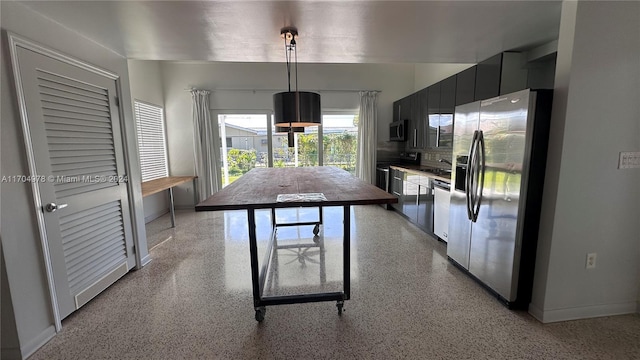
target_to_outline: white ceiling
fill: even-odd
[[[557,39],[559,29],[561,1],[361,1],[26,1],[21,4],[129,58],[151,60],[176,60],[254,62],[284,62],[284,42],[279,38],[282,26],[296,26],[300,34],[298,41],[298,61],[321,63],[474,63],[506,50],[528,49]]]

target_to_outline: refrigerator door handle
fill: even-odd
[[[478,178],[479,172],[479,162],[478,164],[479,156],[478,152],[479,150],[479,131],[477,131],[474,141],[474,148],[470,162],[471,169],[470,174],[470,181],[469,179],[470,187],[469,194],[470,201],[469,210],[470,214],[470,218],[469,218],[472,222],[476,222],[475,211],[475,205],[477,201]]]
[[[475,153],[476,147],[476,143],[477,135],[478,131],[476,130],[473,135],[471,143],[468,154],[467,166],[465,170],[465,190],[466,204],[468,219],[472,220],[473,216],[472,207],[472,187],[473,165],[473,157]]]
[[[485,143],[483,133],[482,131],[479,131],[478,141],[477,141],[479,148],[478,164],[478,169],[479,185],[476,189],[475,193],[476,197],[474,202],[473,215],[473,221],[475,222],[478,217],[482,199],[484,185],[485,169],[486,162],[485,161]]]

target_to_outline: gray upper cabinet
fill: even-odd
[[[453,137],[453,115],[455,111],[457,76],[455,75],[428,87],[428,94],[428,142],[430,148],[451,148]]]
[[[424,137],[425,137],[421,111],[421,100],[418,92],[411,95],[400,100],[401,104],[401,120],[407,119],[407,149],[418,150],[425,148],[425,142]]]
[[[430,148],[434,148],[437,147],[438,135],[440,120],[440,101],[441,87],[442,81],[428,87],[427,115],[428,127],[428,143]]]
[[[401,120],[400,119],[400,114],[401,104],[401,100],[398,100],[393,102],[393,107],[392,120],[393,122]]]
[[[479,63],[476,67],[476,76],[474,100],[483,100],[525,89],[527,85],[527,76],[526,57],[524,54],[515,52],[504,52]]]
[[[527,60],[524,54],[516,52],[505,52],[494,56],[472,67],[395,102],[393,108],[393,121],[408,120],[406,150],[419,150],[427,148],[451,148],[453,139],[453,115],[456,106],[479,100],[483,100],[521,90],[527,88],[528,72]],[[553,71],[548,71],[555,63],[550,62],[551,66],[546,65],[543,69],[546,78],[552,78]]]
[[[393,103],[393,121],[405,120],[409,120],[411,116],[411,96],[408,96],[399,100],[398,100]]]
[[[456,75],[456,85],[455,106],[469,103],[475,101],[475,91],[476,71],[477,67],[473,66],[461,72]]]
[[[452,148],[453,138],[453,120],[456,102],[456,76],[455,75],[446,79],[441,82],[440,107],[439,128],[437,135],[437,148]]]
[[[500,87],[500,79],[502,59],[502,54],[497,55],[492,57],[477,64],[474,101],[491,98],[499,95]]]

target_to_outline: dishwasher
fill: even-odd
[[[434,233],[441,241],[448,242],[449,213],[450,201],[450,184],[442,180],[434,179],[432,183],[434,198]]]

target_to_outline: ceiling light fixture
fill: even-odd
[[[273,98],[274,102],[274,114],[276,129],[280,129],[287,128],[289,147],[292,147],[294,142],[294,132],[301,132],[299,128],[321,125],[321,114],[320,95],[313,92],[298,91],[297,64],[297,44],[296,39],[298,32],[295,27],[286,27],[281,29],[281,36],[284,40],[287,71],[288,91],[274,94]],[[293,63],[295,66],[295,91],[291,92],[291,74],[292,54],[294,59]]]

